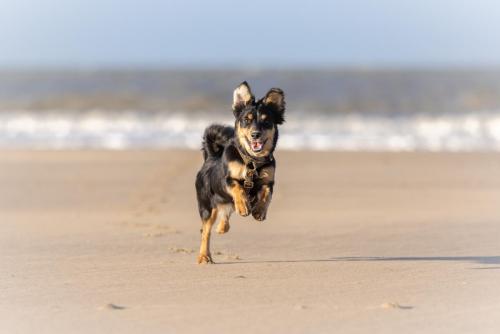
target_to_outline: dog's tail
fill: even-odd
[[[234,137],[234,130],[232,127],[214,124],[206,128],[203,137],[203,144],[202,148],[204,160],[207,160],[208,157],[216,158],[220,158],[224,150],[225,145]]]

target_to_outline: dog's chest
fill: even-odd
[[[259,179],[267,181],[274,181],[274,174],[275,168],[272,166],[264,167],[253,171],[245,165],[239,162],[228,162],[228,171],[231,178],[238,180],[245,180],[249,174],[253,174],[253,179]]]
[[[245,176],[247,172],[247,167],[243,164],[239,162],[229,162],[228,165],[228,170],[230,177],[234,179],[241,180],[245,179]]]

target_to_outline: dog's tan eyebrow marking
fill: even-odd
[[[267,118],[267,114],[262,114],[261,116],[261,120],[265,120]]]
[[[253,119],[253,114],[251,113],[250,112],[247,116],[248,119],[251,120]]]

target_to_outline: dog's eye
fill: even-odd
[[[243,119],[243,124],[245,125],[249,125],[251,122],[251,120],[247,118]]]

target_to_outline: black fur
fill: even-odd
[[[217,204],[231,203],[232,199],[226,190],[226,184],[227,162],[228,158],[236,158],[236,155],[231,154],[230,143],[233,143],[234,133],[234,128],[215,124],[206,128],[204,138],[202,151],[205,161],[196,178],[196,186],[199,212],[201,218],[204,220],[209,219],[212,208],[216,208]],[[226,134],[233,134],[228,138]]]
[[[232,161],[244,162],[243,158],[238,150],[234,137],[228,138],[224,134],[234,133],[234,128],[215,124],[206,128],[205,134],[210,133],[210,137],[205,137],[203,144],[203,154],[205,161],[197,175],[195,184],[197,193],[198,207],[200,216],[204,221],[210,217],[211,210],[219,204],[226,204],[233,203],[233,199],[227,191],[227,187],[230,182],[228,167],[228,163]],[[257,180],[254,187],[248,192],[251,202],[255,202],[255,195],[263,184]],[[257,167],[257,172],[260,172],[263,168],[276,166],[276,162],[274,158]],[[276,145],[278,136],[276,131],[273,147]],[[273,189],[274,182],[270,182],[271,189]],[[218,141],[210,141],[215,137]],[[227,138],[227,141],[223,142],[222,138]],[[211,149],[215,146],[216,150]]]
[[[233,104],[233,110],[235,117],[235,127],[214,124],[205,129],[202,148],[204,161],[203,165],[197,175],[195,184],[196,188],[199,213],[201,218],[204,223],[210,219],[212,212],[222,205],[231,205],[235,207],[234,189],[244,190],[244,197],[248,206],[246,210],[239,210],[241,215],[251,214],[256,220],[265,220],[274,185],[274,173],[276,165],[273,155],[278,139],[278,125],[284,122],[285,105],[283,92],[279,89],[273,88],[261,99],[256,102],[247,83],[243,82],[235,91],[235,100]],[[253,188],[244,188],[245,176],[241,176],[252,167],[256,167],[257,177],[252,178]],[[200,250],[199,261],[211,261],[209,248],[206,253]],[[267,201],[263,201],[265,190],[269,190]],[[245,171],[235,176],[236,171]],[[252,138],[259,133],[258,137]]]
[[[225,146],[234,136],[234,129],[230,127],[221,125],[214,124],[206,128],[203,136],[203,140],[202,149],[205,162],[209,156],[214,157],[221,157]]]

